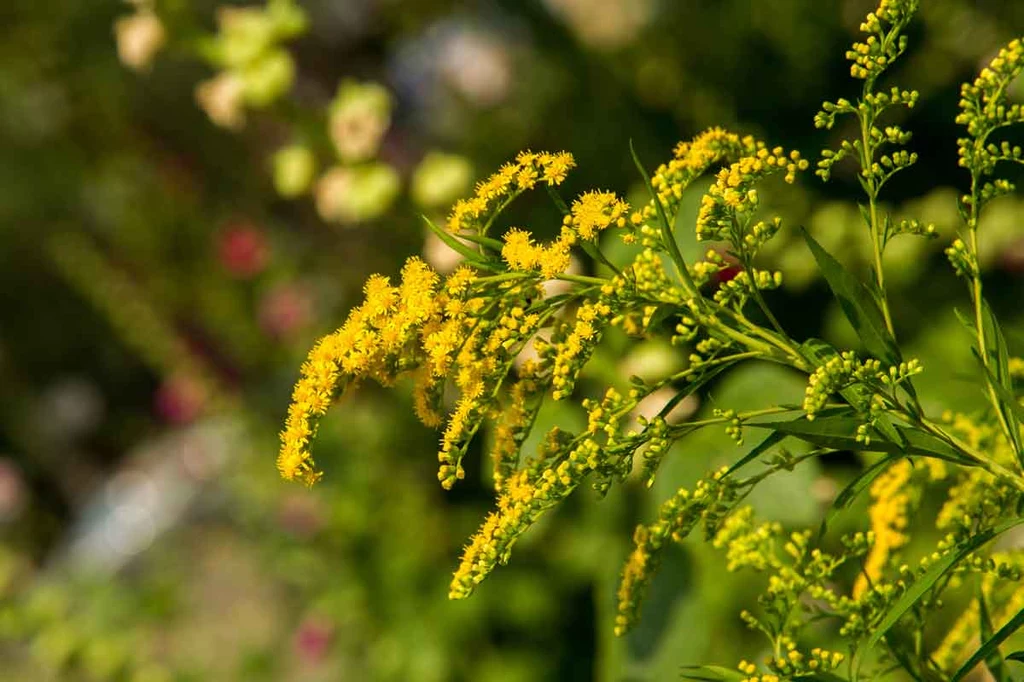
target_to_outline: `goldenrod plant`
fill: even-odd
[[[495,506],[468,542],[450,585],[450,598],[467,598],[498,565],[509,562],[515,543],[542,517],[586,483],[601,493],[637,477],[649,486],[674,442],[701,429],[723,428],[742,449],[733,461],[665,500],[655,519],[635,528],[633,550],[621,574],[614,632],[624,634],[640,617],[644,594],[666,548],[699,530],[708,543],[725,551],[729,571],[750,570],[765,577],[765,591],[740,617],[765,637],[770,656],[757,662],[685,668],[687,678],[710,680],[870,680],[899,670],[914,680],[960,680],[980,665],[1003,681],[1024,656],[1007,645],[1024,620],[1021,571],[1024,554],[1003,536],[1023,522],[1024,456],[1019,389],[1022,361],[1013,357],[985,296],[978,261],[979,217],[989,202],[1014,190],[1003,169],[1024,159],[1003,133],[1024,118],[1024,109],[1008,100],[1008,88],[1024,69],[1024,41],[1012,40],[961,90],[959,157],[970,185],[957,204],[963,227],[945,253],[969,290],[970,312],[962,315],[989,407],[972,414],[945,413],[915,387],[915,377],[930,368],[904,353],[889,298],[883,255],[894,239],[938,237],[930,223],[891,217],[880,200],[893,176],[915,171],[910,131],[886,120],[891,110],[918,104],[915,90],[880,86],[881,79],[906,50],[917,0],[883,0],[859,27],[865,36],[847,52],[851,76],[862,84],[859,97],[825,103],[813,122],[820,129],[850,122],[850,136],[821,154],[816,174],[827,182],[838,164],[853,166],[865,197],[860,211],[874,251],[871,277],[861,278],[803,230],[808,251],[861,343],[849,349],[790,334],[768,303],[786,273],[760,267],[759,251],[782,230],[801,230],[764,211],[761,197],[776,179],[792,184],[811,164],[801,153],[714,127],[683,143],[651,175],[633,154],[650,199],[634,208],[613,191],[589,191],[567,200],[559,189],[575,163],[568,152],[522,152],[454,206],[446,223],[430,229],[463,260],[447,277],[411,257],[396,281],[379,274],[366,281],[364,302],[311,350],[292,395],[277,463],[282,477],[312,485],[322,478],[311,451],[319,420],[340,394],[370,379],[387,387],[407,379],[413,386],[417,417],[441,431],[437,479],[448,490],[464,477],[466,451],[482,429],[493,429],[490,454]],[[833,500],[821,528],[793,530],[757,517],[744,499],[767,478],[833,452],[863,453],[865,467]],[[739,412],[719,405],[708,418],[677,419],[673,408],[741,363],[779,364],[807,377],[804,401]],[[622,386],[587,396],[577,381],[596,349],[614,328],[636,338],[668,338],[685,359],[685,367],[656,379],[634,377]],[[554,240],[543,241],[527,228],[506,224],[509,206],[529,191],[548,196],[561,223]],[[545,402],[580,400],[588,418],[579,431],[551,428],[531,453],[522,449]],[[870,499],[869,517],[860,530],[834,537],[834,518],[861,496]],[[693,226],[678,220],[683,195],[708,173],[712,178]],[[703,259],[687,262],[679,247],[680,230],[692,230],[707,249]],[[632,260],[617,262],[601,249],[609,232],[634,248]],[[965,589],[975,597],[960,618],[942,617],[944,605]],[[653,416],[633,417],[640,402],[669,388],[670,396]],[[591,258],[592,275],[569,270],[576,249]],[[914,534],[932,545],[922,556],[904,552]]]

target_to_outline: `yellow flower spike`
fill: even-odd
[[[279,473],[287,480],[301,479],[309,486],[321,478],[308,448],[315,433],[315,421],[327,411],[341,384],[369,377],[385,385],[391,385],[398,377],[393,364],[403,368],[399,371],[415,370],[422,360],[410,354],[410,341],[417,341],[420,328],[439,315],[437,290],[440,278],[420,259],[411,257],[403,268],[401,286],[393,287],[388,277],[372,275],[364,285],[364,303],[351,311],[344,324],[336,331],[320,339],[309,354],[294,389],[284,429],[281,434],[281,448],[278,458]],[[419,403],[421,419],[433,421],[425,402],[429,382],[420,388]],[[468,287],[466,272],[460,272],[456,280],[459,287]]]
[[[874,541],[865,563],[863,570],[855,582],[852,595],[854,599],[858,599],[864,595],[870,584],[878,582],[893,551],[905,545],[908,539],[904,531],[907,526],[911,502],[911,497],[906,490],[914,471],[913,466],[909,459],[902,459],[889,467],[871,486],[870,494],[874,501],[869,510],[869,518]]]

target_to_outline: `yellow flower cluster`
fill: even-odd
[[[629,205],[612,192],[590,191],[583,194],[573,202],[570,208],[570,213],[564,219],[564,225],[583,241],[594,242],[600,232],[613,225],[619,228],[626,227],[626,216],[629,211]]]
[[[797,172],[807,169],[809,163],[795,150],[788,153],[781,147],[769,149],[763,142],[757,141],[753,152],[719,171],[715,182],[703,197],[697,220],[696,231],[699,240],[713,240],[730,241],[739,247],[746,243],[746,234],[737,234],[738,225],[737,218],[752,215],[760,203],[754,184],[782,172],[787,183],[795,182]]]
[[[715,164],[731,160],[756,152],[755,139],[751,136],[739,137],[720,128],[711,128],[696,136],[692,141],[679,143],[674,151],[674,159],[658,167],[651,179],[652,187],[671,221],[676,213],[684,191],[692,181],[699,177]],[[647,225],[647,231],[654,230],[650,226],[657,218],[657,211],[653,201],[632,215],[630,220],[634,226]]]
[[[537,329],[542,319],[539,313],[527,312],[527,297],[540,295],[536,287],[514,283],[491,294],[497,302],[496,315],[486,318],[473,315],[472,328],[455,350],[454,361],[447,360],[443,363],[454,362],[454,369],[450,370],[461,393],[444,432],[438,457],[440,464],[437,478],[447,490],[465,475],[460,462],[466,447],[491,409],[496,397],[496,390],[503,382],[515,357]]]
[[[869,510],[870,525],[874,540],[863,569],[854,584],[852,595],[856,600],[863,596],[872,583],[877,583],[881,577],[892,552],[906,544],[908,537],[904,532],[908,524],[908,516],[912,500],[908,488],[913,472],[913,463],[905,458],[891,465],[871,486],[870,493],[873,502]]]
[[[556,401],[570,396],[580,371],[594,349],[599,342],[604,329],[610,322],[613,315],[613,307],[601,299],[583,304],[577,312],[573,328],[563,342],[557,345],[552,374],[552,396]]]
[[[548,246],[534,244],[530,233],[513,227],[504,236],[504,244],[502,250],[502,258],[512,270],[527,271],[539,271],[545,279],[553,279],[565,272],[570,264],[570,242],[560,238]]]
[[[495,416],[494,439],[491,455],[493,466],[494,487],[499,494],[503,491],[507,480],[515,471],[521,444],[527,433],[533,411],[528,406],[528,402],[532,396],[538,392],[538,382],[529,376],[531,367],[528,366],[519,381],[514,384],[509,391],[508,405]]]
[[[325,414],[339,385],[367,378],[374,379],[385,385],[392,384],[401,369],[400,359],[409,353],[408,345],[417,337],[420,326],[437,313],[437,294],[438,276],[419,258],[411,258],[403,268],[401,285],[395,288],[385,276],[373,275],[364,286],[365,299],[362,305],[352,310],[343,326],[317,343],[302,366],[300,379],[294,388],[284,430],[281,435],[282,446],[277,463],[281,476],[287,480],[301,479],[310,485],[320,478],[308,447],[315,432],[315,420]]]
[[[576,165],[572,155],[566,152],[551,153],[547,152],[536,153],[524,151],[517,156],[515,162],[505,164],[498,171],[477,185],[474,197],[457,201],[448,219],[448,231],[454,234],[464,231],[476,231],[481,229],[488,217],[520,193],[533,188],[539,181],[553,187],[563,183],[567,173]]]
[[[467,598],[476,586],[489,574],[498,563],[506,561],[514,543],[542,514],[562,501],[589,475],[601,466],[604,452],[598,438],[607,429],[616,430],[623,397],[610,388],[602,401],[590,411],[600,413],[589,420],[587,430],[566,453],[543,467],[525,467],[506,479],[497,501],[497,510],[490,513],[483,524],[464,549],[461,562],[453,577],[448,597],[455,599]]]
[[[613,225],[620,228],[625,226],[629,205],[612,192],[591,191],[585,193],[573,202],[569,212],[564,218],[559,237],[547,246],[533,243],[531,234],[514,227],[505,234],[501,257],[512,270],[527,271],[539,271],[545,279],[555,278],[565,272],[570,264],[570,250],[578,241],[595,242],[600,232]]]

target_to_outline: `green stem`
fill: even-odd
[[[878,223],[878,213],[877,200],[878,188],[871,173],[873,162],[874,149],[870,141],[870,132],[873,127],[875,113],[873,107],[866,107],[864,113],[857,113],[861,124],[861,165],[865,180],[865,187],[869,202],[869,228],[872,239],[875,277],[879,300],[886,326],[890,334],[894,335],[894,328],[889,308],[885,286],[882,256],[884,235],[880,234]],[[865,82],[865,96],[869,93],[873,83],[873,78]]]
[[[979,265],[977,229],[979,217],[979,185],[977,173],[972,170],[971,197],[971,208],[967,228],[970,253],[973,260],[971,268],[971,286],[972,301],[975,311],[975,322],[979,356],[985,369],[989,369],[990,365],[984,322],[982,284]],[[995,388],[990,381],[986,381],[988,396],[1003,431],[1013,444],[1015,440],[1011,431],[1012,427],[1005,416]],[[983,146],[988,136],[983,136],[975,141],[975,146]]]
[[[755,301],[761,310],[773,327],[780,335],[785,336],[785,333],[781,325],[768,306],[763,298],[760,290],[756,283],[753,270],[750,266],[745,264],[744,269],[751,284],[751,288]]]

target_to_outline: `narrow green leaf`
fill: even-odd
[[[924,682],[917,669],[916,662],[908,656],[909,651],[912,650],[912,646],[908,647],[908,638],[902,633],[891,630],[885,635],[885,641],[889,651],[902,667],[904,672],[911,676],[917,682]]]
[[[504,245],[501,241],[493,238],[479,235],[465,234],[459,234],[458,239],[464,239],[468,241],[486,246],[496,251],[500,252]]]
[[[987,659],[994,652],[998,650],[998,646],[1024,625],[1024,608],[1002,627],[988,638],[956,672],[951,678],[949,682],[958,682],[962,679],[980,662]],[[1014,660],[1022,660],[1016,657],[1020,652],[1016,652],[1008,657]]]
[[[843,450],[927,456],[969,466],[977,464],[940,439],[910,427],[893,425],[907,445],[903,446],[883,438],[875,429],[868,429],[870,441],[867,445],[856,439],[857,431],[862,422],[859,418],[850,415],[851,411],[845,414],[838,412],[833,416],[818,416],[812,422],[802,417],[792,420],[752,420],[745,423],[748,427],[767,428],[782,432],[821,447]]]
[[[545,187],[549,196],[559,211],[560,211],[564,217],[570,214],[570,210],[569,208],[556,189],[549,184],[545,183]]]
[[[692,294],[697,294],[698,291],[690,275],[675,238],[671,223],[668,218],[663,204],[654,189],[649,176],[638,156],[632,141],[630,139],[630,149],[633,161],[642,178],[655,206],[661,232],[664,244],[676,266],[677,270]]]
[[[777,431],[773,431],[749,452],[729,468],[726,475],[730,475],[736,471],[760,456],[769,449],[782,441],[787,437],[784,433]]]
[[[739,682],[746,679],[747,675],[736,670],[731,669],[719,666],[683,666],[681,675],[683,679],[718,682]]]
[[[997,682],[1012,682],[1007,666],[996,646],[985,658],[985,664]],[[979,628],[981,641],[989,641],[993,635],[993,627],[986,603],[984,592],[979,584],[976,597],[979,605]]]
[[[727,362],[717,366],[701,374],[695,379],[686,385],[685,389],[676,394],[659,412],[659,416],[664,417],[669,414],[676,405],[684,399],[694,394],[713,379],[739,362],[739,360],[731,362]]]
[[[1020,663],[1024,663],[1024,651],[1016,651],[1006,656],[1004,660],[1010,661],[1014,661]]]
[[[614,264],[602,253],[597,245],[586,241],[582,241],[578,243],[591,258],[607,267],[617,274],[621,274],[621,270]]]
[[[878,305],[863,284],[848,271],[815,240],[811,236],[806,229],[802,229],[803,236],[836,299],[870,355],[896,366],[900,361],[900,353],[895,341],[886,326],[883,315]]]
[[[662,303],[657,306],[648,323],[648,329],[656,329],[670,317],[674,314],[678,314],[680,307],[675,304]]]
[[[994,371],[988,373],[990,384],[995,379],[994,387],[999,399],[1001,411],[1005,420],[1009,438],[1019,459],[1024,461],[1024,444],[1021,439],[1020,430],[1020,423],[1024,418],[1024,410],[1013,393],[1013,384],[1009,369],[1008,351],[1005,339],[997,319],[987,302],[982,300],[982,316],[988,348],[983,350],[995,366]]]
[[[447,245],[464,257],[468,261],[481,268],[490,271],[495,271],[496,269],[493,265],[489,263],[478,253],[463,243],[453,235],[438,227],[425,215],[421,216],[433,233]]]
[[[1015,417],[1020,420],[1024,420],[1024,408],[1010,391],[1001,384],[990,368],[984,368],[988,378],[1001,401],[1005,404],[1008,414]]]
[[[903,594],[890,608],[864,646],[872,651],[882,638],[908,610],[924,597],[929,590],[948,572],[972,552],[1000,535],[1024,522],[1024,517],[1007,521],[999,525],[976,534],[956,550],[945,555],[929,567],[917,580],[913,582]],[[1024,610],[994,636],[997,637],[1010,625],[1019,619],[1024,623]],[[964,673],[969,670],[987,654],[983,653]],[[1004,638],[1010,636],[1008,631]]]
[[[957,308],[954,308],[954,312],[957,318],[969,333],[970,335],[975,336],[977,332],[973,319],[968,316]]]

